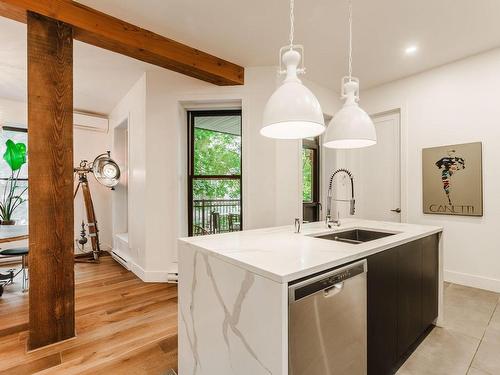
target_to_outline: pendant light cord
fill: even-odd
[[[289,36],[290,50],[293,50],[294,32],[294,0],[290,0],[290,32]]]
[[[352,16],[352,0],[349,0],[348,10],[348,14],[349,20],[348,19],[349,25],[349,37],[348,35],[349,41],[348,40],[349,45],[348,67],[349,73],[349,81],[353,80],[352,79],[352,25],[353,21]]]

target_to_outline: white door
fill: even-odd
[[[348,151],[346,163],[352,168],[355,180],[356,216],[364,219],[401,222],[401,185],[400,130],[400,116],[398,112],[372,117],[377,133],[377,145],[361,149]]]
[[[401,222],[401,180],[400,127],[399,112],[386,115],[374,116],[373,122],[377,131],[377,144],[373,146],[361,150],[361,176],[363,183],[360,193],[360,205],[362,209],[361,213],[365,219]]]

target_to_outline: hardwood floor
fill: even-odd
[[[0,300],[0,374],[93,374],[166,374],[170,368],[177,369],[177,285],[160,283],[145,283],[119,265],[110,256],[101,257],[101,264],[75,264],[76,296],[76,338],[31,352],[26,354],[26,348],[28,313],[28,295],[21,293],[19,284],[9,286]]]

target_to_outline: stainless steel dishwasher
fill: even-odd
[[[313,277],[289,286],[289,375],[365,375],[367,371],[367,301],[366,282],[367,262],[363,260]]]

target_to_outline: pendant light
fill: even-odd
[[[377,141],[375,128],[371,119],[365,111],[359,107],[358,103],[359,99],[359,79],[352,76],[352,1],[349,0],[349,58],[348,62],[349,68],[349,75],[342,78],[341,87],[341,98],[346,100],[341,110],[334,116],[329,125],[326,132],[323,146],[328,148],[345,149],[359,148],[374,145]]]
[[[280,139],[298,139],[310,137],[314,137],[324,132],[325,128],[323,113],[317,99],[311,91],[306,87],[302,83],[297,74],[304,74],[305,70],[303,60],[301,66],[301,52],[304,53],[302,45],[293,45],[294,31],[294,0],[290,0],[290,28],[289,45],[281,48],[279,53],[280,63],[280,74],[287,74],[281,86],[272,94],[265,107],[263,118],[263,126],[260,131],[261,135],[271,138]],[[284,64],[285,69],[282,68]]]

